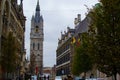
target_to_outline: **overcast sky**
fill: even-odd
[[[58,43],[58,38],[62,37],[61,36],[61,30],[62,32],[66,31],[68,26],[72,28],[74,28],[74,18],[77,17],[77,14],[81,14],[81,19],[83,20],[85,17],[85,13],[87,13],[87,9],[85,5],[86,5],[90,8],[93,8],[91,7],[95,5],[94,4],[98,3],[98,0],[39,0],[40,7],[41,11],[41,15],[43,16],[44,22],[44,45],[43,56],[44,66],[50,66],[50,67],[56,64],[56,51]],[[28,58],[30,55],[30,35],[31,19],[32,15],[35,14],[35,9],[37,4],[37,0],[23,0],[24,8],[24,15],[25,15],[27,20],[26,23],[25,41],[25,46]]]

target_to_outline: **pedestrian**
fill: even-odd
[[[46,76],[44,74],[44,80],[46,80]]]
[[[47,78],[49,80],[49,74]]]

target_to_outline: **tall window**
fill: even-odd
[[[35,47],[35,43],[33,43],[33,51]]]
[[[40,44],[38,42],[38,51],[39,49]]]
[[[36,26],[35,32],[38,32],[38,28],[40,27]]]

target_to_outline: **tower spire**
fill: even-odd
[[[21,0],[20,5],[22,9],[23,7],[23,0]]]
[[[36,11],[40,11],[39,0],[37,2]]]
[[[40,22],[40,11],[39,0],[37,2],[36,9],[35,18],[35,22]]]

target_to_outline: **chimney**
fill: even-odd
[[[69,31],[70,27],[68,25],[67,29],[67,33]]]
[[[78,24],[81,20],[81,15],[79,13],[77,16],[78,21],[77,22]]]
[[[77,18],[75,18],[74,23],[75,27],[76,26],[78,22]]]

